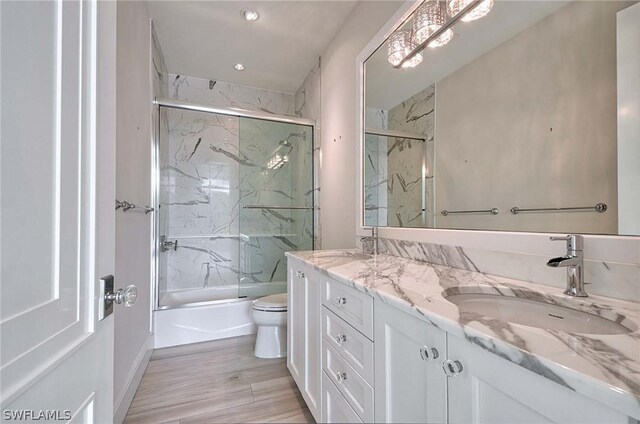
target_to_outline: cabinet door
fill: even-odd
[[[322,319],[321,314],[322,307],[321,300],[321,284],[320,275],[314,271],[308,270],[304,270],[301,275],[304,287],[304,331],[305,335],[304,342],[305,367],[304,392],[307,405],[316,419],[319,419],[319,414],[321,391],[321,375],[322,371],[321,352]]]
[[[318,274],[302,264],[294,260],[289,260],[288,267],[287,348],[287,365],[289,370],[314,418],[319,419],[321,391],[321,307],[321,282]]]
[[[322,375],[323,381],[322,390],[323,388],[322,399],[322,418],[317,422],[328,423],[362,423],[358,416],[339,391],[330,380],[324,372]]]
[[[446,336],[444,332],[424,321],[418,319],[376,300],[374,325],[375,335],[375,422],[419,423],[443,423],[447,421],[446,394],[447,378],[442,368],[442,362],[446,353]]]
[[[287,287],[288,291],[287,324],[287,366],[294,380],[302,391],[305,386],[304,378],[305,364],[305,339],[304,331],[305,313],[304,309],[305,303],[305,292],[304,281],[300,276],[302,268],[299,263],[289,259],[288,266],[288,272]]]
[[[449,423],[507,423],[511,424],[524,423],[582,423],[630,423],[629,418],[593,400],[589,399],[562,385],[551,381],[457,337],[448,336],[448,357],[450,361],[458,361],[463,370],[452,375],[448,383]],[[452,370],[458,371],[458,364],[452,362]]]

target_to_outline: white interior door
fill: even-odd
[[[3,421],[36,418],[70,419],[76,422],[111,422],[113,415],[113,316],[98,321],[99,277],[114,273],[115,57],[115,1],[0,1],[1,35],[1,109],[0,190],[1,259],[0,288],[0,396]]]

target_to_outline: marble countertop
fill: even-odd
[[[303,261],[318,271],[422,319],[451,334],[465,339],[476,345],[570,389],[601,402],[636,419],[640,419],[640,330],[640,304],[597,296],[579,299],[565,296],[560,289],[481,273],[425,263],[382,254],[374,256],[354,249],[350,250],[326,250],[299,252],[288,252],[287,256]],[[539,300],[584,311],[610,319],[637,330],[626,334],[609,335],[575,334],[520,325],[462,310],[445,299],[445,295],[458,293],[486,293]]]

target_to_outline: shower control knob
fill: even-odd
[[[109,293],[105,295],[105,300],[113,302],[117,304],[124,304],[125,307],[129,307],[133,306],[136,302],[138,295],[138,288],[134,285],[130,285],[123,289],[119,289],[114,293]]]

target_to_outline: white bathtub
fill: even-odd
[[[253,284],[250,288],[242,287],[242,294],[248,297],[237,299],[239,287],[235,285],[195,289],[177,290],[164,293],[161,299],[161,304],[165,308],[154,311],[154,348],[158,348],[213,340],[255,333],[256,329],[251,317],[251,303],[256,298],[276,292],[286,291],[286,282]]]

